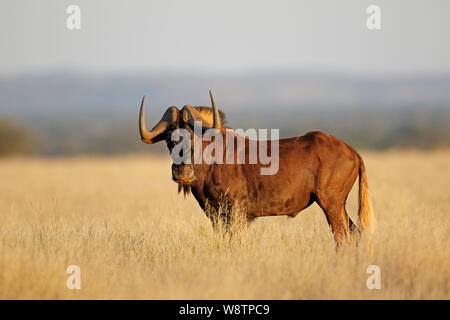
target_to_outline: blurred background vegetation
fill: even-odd
[[[5,119],[0,119],[0,157],[12,155],[18,155],[29,154],[36,150],[33,142],[34,138],[30,130],[23,126],[18,125],[13,121]]]
[[[99,76],[59,73],[44,75],[26,75],[0,78],[0,156],[19,155],[64,156],[82,154],[110,154],[144,152],[167,152],[164,144],[158,144],[150,148],[140,142],[137,124],[139,106],[142,95],[148,95],[147,108],[148,125],[152,127],[160,118],[167,107],[174,105],[180,108],[187,104],[196,105],[209,105],[208,89],[212,88],[220,108],[225,111],[231,128],[279,128],[281,137],[302,135],[311,130],[321,130],[342,139],[356,148],[364,149],[414,148],[429,149],[450,147],[450,77],[371,78],[350,76],[341,74],[309,73],[252,74],[227,76],[172,74],[120,75]]]

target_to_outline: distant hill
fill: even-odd
[[[148,114],[151,125],[158,120],[164,110],[171,105],[181,107],[186,104],[199,105],[209,105],[208,89],[213,89],[218,104],[227,114],[231,127],[245,127],[280,128],[281,136],[301,135],[310,130],[321,130],[329,132],[359,147],[374,148],[405,147],[431,147],[450,146],[450,76],[404,77],[368,77],[331,73],[293,73],[265,73],[222,76],[218,75],[158,74],[91,75],[56,73],[44,75],[26,75],[14,77],[0,77],[0,116],[29,127],[40,141],[39,152],[43,154],[104,153],[130,152],[149,150],[139,142],[137,131],[137,112],[142,95],[148,95]],[[158,147],[151,150],[164,149]]]
[[[450,105],[450,76],[409,77],[393,77],[387,78],[354,76],[326,73],[272,73],[246,74],[230,76],[173,74],[123,75],[118,74],[102,76],[56,73],[45,75],[33,75],[13,77],[0,77],[0,112],[8,112],[12,110],[31,110],[35,111],[50,110],[101,110],[107,108],[117,108],[125,110],[134,110],[142,95],[146,94],[150,96],[150,104],[157,110],[173,105],[181,106],[185,104],[209,104],[208,89],[213,89],[217,96],[218,101],[227,110],[238,110],[243,107],[272,108],[294,108],[310,106],[364,106],[368,105],[402,107],[409,106]]]

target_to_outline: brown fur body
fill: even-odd
[[[347,214],[345,208],[345,203],[348,195],[360,172],[365,170],[363,160],[355,150],[337,138],[315,130],[301,137],[288,138],[279,140],[279,171],[273,175],[260,175],[261,164],[203,164],[183,165],[192,166],[196,178],[189,184],[192,193],[202,208],[208,203],[214,206],[218,206],[217,200],[226,193],[231,203],[238,203],[245,208],[249,219],[266,216],[273,216],[286,215],[293,217],[316,201],[322,209],[338,241],[349,237],[351,230],[356,227]],[[246,137],[245,151],[248,159],[249,141]],[[235,153],[244,151],[239,149]]]
[[[191,162],[193,163],[195,139],[202,138],[201,147],[203,151],[213,139],[203,139],[208,133],[202,131],[201,137],[195,137],[194,121],[201,121],[204,129],[214,128],[222,133],[223,141],[223,164],[213,163],[172,165],[172,177],[179,185],[179,191],[183,190],[185,195],[191,191],[200,206],[211,219],[214,227],[215,217],[210,216],[211,207],[219,211],[220,202],[226,194],[228,206],[237,205],[245,210],[247,220],[265,216],[278,216],[285,215],[293,217],[316,201],[321,207],[338,243],[350,238],[352,232],[358,229],[346,212],[345,205],[349,193],[359,174],[359,216],[361,231],[373,231],[373,216],[370,203],[368,185],[364,163],[361,157],[355,150],[339,139],[319,131],[310,132],[303,136],[278,140],[279,147],[278,170],[274,175],[261,175],[261,167],[268,166],[260,163],[250,164],[248,160],[251,140],[222,125],[225,121],[225,114],[218,110],[210,92],[213,108],[185,106],[182,110],[172,107],[168,109],[158,124],[150,131],[146,130],[144,115],[144,98],[141,103],[140,128],[142,141],[151,144],[165,139],[170,152],[181,141],[173,142],[170,134],[177,129],[187,129],[191,134]],[[226,142],[234,141],[234,161],[232,165],[226,157]],[[245,164],[237,164],[238,155],[245,155]],[[271,150],[271,141],[267,141],[267,150]],[[245,139],[243,144],[236,143],[238,139]]]

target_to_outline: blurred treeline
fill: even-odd
[[[311,130],[320,130],[339,137],[356,148],[369,149],[410,148],[429,149],[450,147],[450,108],[420,109],[407,109],[387,110],[372,108],[358,109],[343,109],[326,109],[304,110],[300,112],[286,111],[276,116],[266,111],[255,116],[248,112],[237,114],[228,114],[229,125],[235,128],[279,128],[281,137],[302,135]],[[163,143],[150,147],[140,142],[137,124],[137,110],[132,114],[114,116],[106,114],[92,114],[88,116],[75,115],[64,117],[34,117],[34,121],[19,121],[10,119],[0,119],[0,156],[15,154],[30,154],[50,156],[84,154],[112,154],[142,152],[167,152]],[[152,127],[161,115],[156,115],[148,120]]]
[[[287,72],[234,75],[149,74],[134,75],[81,75],[64,73],[0,77],[0,156],[15,154],[27,154],[51,156],[83,154],[110,154],[144,152],[167,152],[163,143],[150,147],[140,142],[138,130],[138,111],[142,95],[148,95],[146,112],[149,128],[159,120],[165,109],[173,105],[181,108],[185,105],[209,105],[208,89],[212,88],[219,106],[227,115],[228,125],[234,128],[279,128],[281,137],[298,136],[312,130],[321,130],[342,139],[356,148],[365,149],[414,148],[450,148],[450,76],[382,77],[359,77],[340,74]]]
[[[19,125],[13,121],[8,120],[0,118],[0,157],[5,156],[19,154],[29,154],[37,151],[37,147],[35,138],[30,130],[24,126]]]

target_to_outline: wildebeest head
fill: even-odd
[[[174,106],[167,109],[158,123],[149,131],[146,127],[144,108],[145,100],[145,95],[143,98],[141,104],[139,120],[139,129],[142,142],[149,144],[153,144],[165,140],[168,148],[171,153],[173,149],[177,144],[182,142],[182,137],[177,141],[172,141],[172,133],[178,129],[184,129],[189,132],[191,139],[191,146],[194,145],[195,132],[194,131],[194,122],[199,120],[202,124],[202,136],[205,130],[212,128],[221,129],[223,124],[226,122],[224,113],[218,109],[215,103],[213,95],[210,90],[210,95],[212,108],[201,106],[196,106],[186,105],[180,110]],[[172,179],[179,184],[179,190],[184,187],[185,193],[188,187],[195,179],[193,165],[189,164],[174,164],[172,166]],[[193,157],[193,151],[190,156]]]

